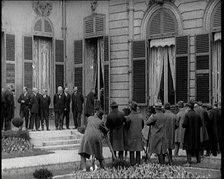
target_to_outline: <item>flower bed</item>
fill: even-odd
[[[30,142],[30,139],[28,131],[4,131],[6,132],[2,132],[2,146],[1,144],[2,149],[2,153],[8,153],[23,152],[28,151],[32,149],[32,146]]]
[[[137,166],[125,168],[107,168],[104,170],[102,169],[91,172],[88,172],[78,171],[73,174],[72,178],[123,178],[153,178],[157,179],[162,178],[186,178],[184,179],[192,178],[190,179],[197,178],[208,178],[205,176],[199,176],[190,172],[186,171],[183,167],[177,166],[162,166],[158,164],[154,164],[150,163],[148,164],[144,164]]]

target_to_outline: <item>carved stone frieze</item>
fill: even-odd
[[[49,1],[39,0],[37,1],[33,1],[32,7],[34,11],[38,16],[42,16],[46,17],[50,15],[52,11],[52,3],[53,5],[52,1]]]
[[[96,3],[98,3],[97,0],[93,0],[90,2],[92,13],[94,13],[96,9],[98,4]]]

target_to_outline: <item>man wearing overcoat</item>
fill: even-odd
[[[41,122],[42,130],[44,130],[44,120],[45,122],[47,131],[48,129],[49,131],[49,108],[51,101],[50,96],[47,95],[47,90],[45,89],[43,89],[43,95],[41,95],[40,100],[41,116]]]
[[[110,106],[111,107],[111,111],[107,117],[106,123],[106,127],[110,130],[109,135],[110,133],[110,141],[112,145],[114,152],[115,150],[115,156],[117,151],[118,151],[118,155],[120,160],[123,160],[124,144],[124,124],[126,120],[125,116],[124,118],[124,113],[118,110],[118,105],[116,102],[112,102]]]
[[[69,129],[69,125],[70,119],[69,121],[70,109],[70,105],[71,99],[70,95],[68,91],[68,90],[67,86],[64,90],[65,100],[65,106],[64,117],[62,118],[65,118],[66,129]]]

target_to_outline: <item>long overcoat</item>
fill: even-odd
[[[201,142],[203,142],[209,140],[209,138],[207,130],[208,115],[207,111],[200,106],[196,106],[195,108],[195,112],[199,114],[201,118],[202,122],[202,126],[200,130],[200,138]]]
[[[57,93],[58,94],[55,94],[53,99],[54,109],[55,112],[59,112],[63,113],[65,108],[65,95],[62,93],[61,95]]]
[[[176,115],[169,110],[166,110],[164,114],[166,118],[165,129],[165,137],[167,144],[168,149],[174,149],[175,145],[175,129],[177,125],[177,122]]]
[[[150,149],[150,153],[163,154],[167,153],[167,144],[165,140],[165,136],[164,134],[165,130],[166,118],[163,112],[161,111],[159,111],[155,114],[150,116],[148,120],[146,122],[147,125],[152,125],[151,130],[151,134]]]
[[[14,116],[14,105],[15,107],[14,101],[14,97],[12,92],[8,90],[5,90],[3,93],[3,98],[4,104],[3,102],[4,106],[4,110],[3,112],[6,119],[11,121],[11,120]]]
[[[99,160],[103,160],[104,159],[102,153],[102,140],[103,134],[101,130],[102,128],[106,128],[104,126],[104,122],[95,115],[93,116],[88,117],[87,122],[88,120],[87,126],[85,130],[84,136],[83,136],[81,144],[78,153],[81,155],[85,155],[88,159],[90,156],[91,155],[95,157],[95,158]]]
[[[202,125],[201,116],[192,109],[191,109],[185,114],[185,118],[182,127],[186,129],[185,132],[184,136],[184,140],[183,149],[188,150],[199,150],[200,148],[200,142],[201,144],[200,137],[200,129]]]
[[[39,114],[39,113],[40,105],[39,107],[40,103],[39,105],[39,99],[37,95],[36,93],[36,96],[33,92],[30,96],[29,105],[30,103],[30,112],[32,113]]]
[[[107,117],[106,123],[106,127],[110,130],[110,141],[114,151],[124,151],[124,124],[126,120],[126,119],[123,112],[118,111],[118,109],[113,109]]]
[[[127,116],[126,123],[130,124],[128,126],[128,127],[126,135],[127,135],[125,139],[125,149],[129,151],[142,151],[143,149],[142,131],[143,127],[144,127],[144,123],[143,116],[142,114],[134,111],[133,111]]]
[[[41,94],[40,102],[41,114],[45,116],[45,117],[49,117],[49,106],[51,102],[51,100],[50,96],[46,95],[44,98]]]
[[[26,96],[23,92],[18,99],[18,103],[20,103],[20,114],[29,109],[29,95],[27,92]],[[21,101],[24,100],[24,102]]]
[[[178,127],[175,131],[175,142],[177,142],[181,144],[183,144],[184,140],[185,127],[184,129],[182,126],[182,125],[184,121],[186,110],[185,108],[180,108],[179,112],[177,114],[177,121]]]
[[[218,121],[220,120],[219,109],[217,108],[213,108],[215,109],[211,109],[209,113],[208,129],[209,138],[211,141],[218,142],[219,136],[219,128],[218,124],[219,126]]]
[[[84,100],[83,95],[79,92],[75,93],[77,94],[73,93],[71,99],[72,97],[71,101],[72,99],[72,112],[79,112],[81,113],[83,109],[83,104]]]

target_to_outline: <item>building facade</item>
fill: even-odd
[[[169,102],[173,104],[180,100],[187,102],[192,98],[202,102],[214,104],[215,101],[221,102],[221,0],[113,0],[108,1],[2,1],[2,85],[11,84],[15,87],[15,99],[17,100],[22,91],[22,87],[26,86],[30,89],[35,86],[41,91],[46,88],[52,98],[58,85],[67,86],[71,90],[75,84],[85,97],[92,88],[96,89],[100,99],[100,90],[104,88],[104,109],[108,113],[110,101],[116,101],[121,108],[125,107],[129,100],[136,100],[141,106],[152,105],[159,99],[163,102]]]

